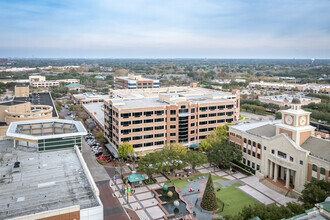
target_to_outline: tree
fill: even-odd
[[[214,211],[218,209],[219,208],[218,205],[217,199],[214,188],[212,178],[210,173],[208,179],[208,180],[204,191],[201,203],[201,207],[206,210],[210,211]]]
[[[325,180],[320,180],[312,179],[311,182],[307,182],[304,186],[305,187],[303,191],[302,190],[302,194],[299,198],[299,201],[303,202],[306,209],[311,208],[317,203],[324,202],[326,198],[330,196],[330,182],[326,182]]]
[[[162,169],[161,154],[160,152],[153,152],[155,153],[150,153],[140,159],[139,162],[137,169],[139,171],[145,173],[148,177],[149,181],[151,179],[152,175],[153,174],[161,172]]]
[[[185,154],[187,153],[187,149],[182,144],[176,143],[173,143],[169,144],[165,144],[162,151],[161,152],[161,159],[163,163],[162,170],[171,173],[175,170],[184,168],[186,166],[185,159]]]
[[[190,150],[186,154],[186,159],[187,163],[190,163],[192,167],[193,172],[194,171],[196,170],[196,166],[199,166],[204,164],[207,163],[207,156],[199,152]]]
[[[228,126],[226,125],[222,126],[219,126],[208,135],[206,139],[202,140],[201,143],[199,150],[202,151],[206,151],[216,143],[221,143],[227,140],[228,138]]]
[[[233,144],[227,142],[227,141],[225,142],[220,142],[216,143],[211,147],[207,153],[208,161],[211,163],[219,164],[220,163],[224,166],[228,167],[232,161],[240,161],[242,158],[242,153],[240,149],[236,148]]]
[[[119,146],[118,150],[118,154],[119,158],[124,159],[126,159],[132,157],[134,154],[134,150],[132,145],[128,142],[124,142],[123,144]]]
[[[102,145],[104,145],[104,144],[106,141],[104,135],[104,133],[100,131],[98,132],[94,135],[98,142]]]

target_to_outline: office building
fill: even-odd
[[[115,80],[114,85],[115,89],[133,89],[152,88],[159,88],[159,80],[157,80],[145,78],[140,75],[127,74],[129,75],[127,76],[115,77]]]
[[[239,91],[236,90],[230,93],[201,88],[177,87],[170,87],[156,89],[114,90],[110,93],[116,98],[105,100],[105,105],[104,109],[105,115],[105,136],[112,145],[117,148],[124,142],[130,142],[136,151],[155,150],[153,149],[162,148],[165,143],[180,142],[187,144],[198,144],[200,140],[204,139],[214,129],[218,126],[237,121],[239,117]]]
[[[256,174],[261,180],[265,180],[273,185],[280,185],[284,192],[291,191],[300,193],[304,188],[304,184],[314,178],[329,181],[330,163],[330,141],[323,139],[314,136],[315,127],[310,126],[310,113],[301,109],[301,103],[299,99],[293,99],[291,105],[290,109],[281,111],[282,115],[282,120],[230,126],[229,129],[229,140],[235,144],[243,153],[242,163],[256,170]]]

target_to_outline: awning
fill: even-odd
[[[109,143],[104,145],[106,146],[106,147],[111,153],[115,158],[118,158],[118,154],[117,149],[110,144]]]
[[[129,182],[133,183],[136,182],[143,181],[144,179],[141,174],[138,174],[134,173],[128,176],[127,177]]]

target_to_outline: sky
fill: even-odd
[[[226,0],[76,0],[0,0],[0,57],[43,58],[291,58],[307,58],[326,59],[330,58],[330,0],[324,0]]]

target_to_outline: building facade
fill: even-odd
[[[80,83],[80,80],[78,79],[72,79],[54,80],[46,80],[46,77],[44,76],[29,76],[29,82],[31,87],[44,88],[54,87],[58,87],[63,83],[68,83],[72,84],[76,83]]]
[[[207,137],[213,129],[220,125],[237,121],[239,117],[239,99],[240,95],[238,90],[231,93],[226,93],[213,90],[199,88],[181,89],[169,87],[169,88],[161,88],[167,91],[163,93],[159,93],[153,89],[145,90],[145,96],[138,94],[133,99],[131,95],[125,94],[130,98],[116,98],[105,101],[105,136],[110,143],[117,149],[123,142],[130,142],[136,151],[155,150],[153,149],[162,148],[165,143],[179,142],[187,144],[198,144],[199,141]]]
[[[128,74],[128,76],[122,77],[115,77],[115,80],[114,85],[115,89],[133,89],[152,88],[159,88],[159,80],[157,80],[145,78],[140,75],[138,75]]]
[[[315,137],[314,134],[315,127],[309,125],[311,112],[302,111],[300,100],[294,99],[291,105],[291,109],[281,111],[282,115],[282,120],[230,126],[229,131],[229,140],[242,150],[243,156],[242,163],[256,170],[257,176],[261,179],[266,179],[273,183],[278,183],[282,185],[284,189],[291,190],[300,193],[303,189],[305,183],[313,178],[329,181],[330,163],[330,141]]]
[[[322,84],[311,83],[309,84],[303,84],[287,83],[267,82],[259,81],[261,82],[250,82],[249,84],[249,88],[254,89],[259,89],[275,91],[290,91],[309,92],[326,94],[330,94],[330,85]]]
[[[275,104],[281,106],[288,107],[290,106],[293,99],[297,97],[296,96],[284,94],[284,95],[266,96],[258,96],[259,101],[270,104],[270,103]],[[307,105],[311,103],[321,103],[321,99],[319,98],[303,96],[300,96],[298,97],[301,102],[302,105]]]

